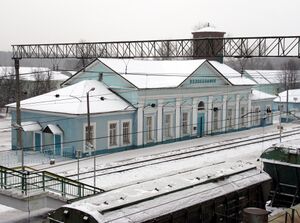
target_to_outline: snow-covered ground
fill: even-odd
[[[262,164],[258,159],[263,151],[273,144],[279,142],[279,139],[271,141],[266,141],[251,145],[236,148],[193,157],[186,159],[178,160],[140,168],[108,175],[98,176],[96,182],[97,186],[106,190],[118,189],[119,192],[122,192],[122,187],[133,185],[138,183],[142,185],[142,182],[152,181],[153,183],[158,182],[163,178],[172,177],[178,173],[186,172],[194,170],[219,163],[233,162],[237,162],[241,161],[255,165],[261,168]],[[261,135],[265,136],[272,132],[278,132],[277,127],[274,125],[262,128],[257,128],[245,131],[226,134],[215,136],[209,136],[197,139],[161,145],[128,151],[102,156],[97,157],[97,168],[108,167],[119,163],[123,163],[132,160],[141,160],[164,153],[174,153],[180,150],[197,146],[203,144],[213,144],[217,145],[224,141],[257,135]],[[47,162],[33,163],[32,166],[37,169],[43,169],[64,175],[68,175],[76,173],[77,167],[77,162],[61,161],[51,167]],[[2,216],[27,215],[23,212],[0,205],[0,222],[8,222],[2,220],[7,218]],[[0,136],[3,154],[10,149],[10,131],[0,131]],[[93,163],[91,159],[82,159],[80,162],[80,172],[89,171],[93,171]],[[10,128],[10,120],[8,116],[5,118],[0,118],[0,129],[3,130]],[[294,128],[298,124],[285,124],[284,130]],[[81,181],[88,184],[93,185],[93,177]],[[283,141],[300,138],[299,134],[283,139]],[[132,194],[133,198],[138,194]],[[156,183],[157,187],[161,184]]]

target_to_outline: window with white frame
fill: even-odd
[[[122,124],[122,143],[123,145],[127,145],[131,144],[131,127],[130,123],[132,122],[128,121],[123,121]]]
[[[164,135],[167,139],[168,138],[172,137],[172,115],[170,114],[166,114],[165,116]]]
[[[189,133],[189,113],[187,112],[183,112],[182,117],[182,134],[185,135]]]
[[[95,136],[96,138],[95,131],[96,127],[95,123],[91,124],[90,125],[90,130],[87,124],[85,124],[84,129],[84,133],[85,141],[84,150],[87,151],[85,150],[90,150],[96,148],[96,143]]]
[[[149,142],[153,141],[153,123],[152,116],[147,116],[146,119],[146,141]]]
[[[118,128],[117,130],[118,126],[118,123],[116,122],[110,122],[109,125],[109,146],[112,147],[117,146],[118,144]]]

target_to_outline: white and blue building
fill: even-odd
[[[272,119],[265,116],[266,112],[272,117],[271,110],[273,98],[259,97],[254,96],[252,89],[254,82],[224,64],[215,61],[201,60],[158,60],[126,59],[106,59],[100,58],[95,60],[86,67],[75,74],[64,82],[61,89],[42,95],[21,101],[21,111],[23,134],[22,140],[24,148],[43,151],[50,151],[57,155],[64,155],[75,156],[77,150],[84,156],[95,153],[106,153],[204,136],[242,130],[263,125],[272,124]],[[87,110],[88,104],[90,109],[90,131],[92,148],[85,145],[88,137]],[[15,104],[8,105],[12,112],[12,123],[16,122],[15,111]],[[12,132],[12,146],[16,149],[16,130]]]

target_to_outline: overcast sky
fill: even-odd
[[[0,0],[0,50],[10,50],[12,44],[35,43],[78,42],[79,40],[96,41],[137,40],[148,39],[179,38],[191,38],[191,32],[197,24],[207,22],[213,24],[219,29],[225,31],[231,36],[253,36],[276,35],[300,35],[300,15],[299,11],[300,5],[300,0],[287,0],[283,1],[275,0]]]

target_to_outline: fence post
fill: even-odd
[[[7,181],[7,171],[8,170],[4,169],[4,189],[6,189]]]
[[[81,195],[81,186],[82,185],[78,184],[78,196],[80,199]]]
[[[63,178],[61,178],[61,187],[62,195],[64,198],[65,194],[65,184]]]
[[[1,173],[1,190],[3,187],[3,172],[2,167],[0,167]]]
[[[42,186],[44,192],[45,190],[45,173],[43,170],[42,175]]]

